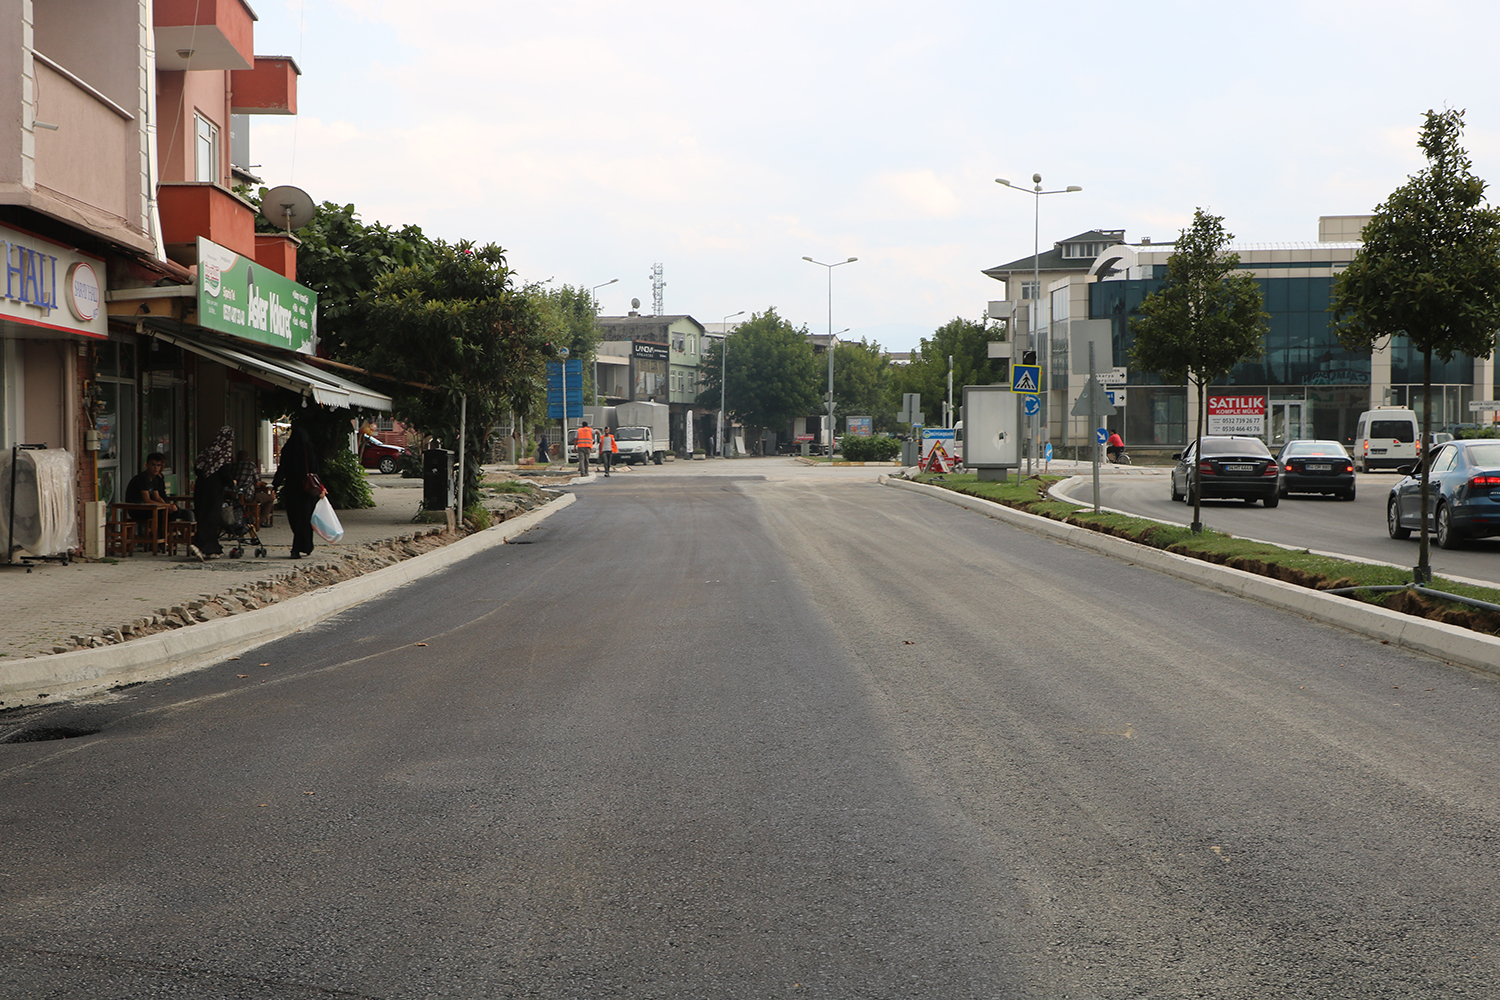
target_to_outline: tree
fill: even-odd
[[[1429,163],[1383,202],[1363,231],[1363,246],[1348,267],[1335,279],[1332,309],[1341,345],[1366,351],[1400,334],[1423,355],[1422,443],[1432,440],[1431,366],[1434,353],[1446,362],[1461,353],[1484,359],[1492,354],[1500,321],[1500,212],[1484,204],[1485,182],[1472,173],[1470,158],[1461,145],[1464,111],[1451,109],[1427,112],[1418,143]],[[1420,558],[1413,577],[1418,584],[1430,582],[1428,464],[1422,460]],[[1444,530],[1439,539],[1446,542],[1452,534]]]
[[[435,241],[429,260],[379,276],[373,291],[362,294],[360,307],[363,317],[361,349],[353,352],[356,364],[402,381],[383,385],[392,395],[395,416],[454,445],[458,439],[461,401],[465,399],[466,455],[466,496],[473,496],[479,481],[479,465],[490,431],[510,409],[526,412],[543,377],[548,331],[532,297],[514,286],[503,248],[491,244],[478,249],[466,241],[453,246]]]
[[[720,355],[726,348],[726,340],[720,340],[711,347],[700,369],[704,377],[704,388],[697,399],[702,407],[715,409],[719,404],[721,363],[727,370],[724,393],[726,411],[755,431],[767,429],[783,430],[792,419],[818,412],[820,404],[820,366],[807,339],[807,329],[796,330],[771,307],[739,325],[727,340],[727,358]]]
[[[943,406],[948,397],[949,357],[953,359],[952,375],[956,406],[961,405],[962,385],[995,385],[1004,379],[1005,369],[998,359],[989,359],[988,343],[1000,337],[982,321],[976,322],[956,317],[934,332],[932,338],[923,338],[906,366],[893,366],[889,389],[890,399],[888,406],[893,411],[899,409],[901,393],[921,393],[923,414],[926,424],[943,426]]]
[[[858,342],[840,342],[833,355],[836,416],[871,415],[874,430],[888,430],[893,421],[893,410],[889,393],[890,369],[889,360],[880,346],[862,339]]]
[[[1260,288],[1249,273],[1237,273],[1239,255],[1225,250],[1234,237],[1223,228],[1223,219],[1197,208],[1191,225],[1182,231],[1168,262],[1165,283],[1142,302],[1139,315],[1130,320],[1135,340],[1130,353],[1134,364],[1160,374],[1167,381],[1191,382],[1197,389],[1198,402],[1194,453],[1201,454],[1207,385],[1228,375],[1236,364],[1263,356],[1267,321]],[[1194,507],[1192,532],[1202,532],[1199,465],[1194,462],[1190,494]]]
[[[568,347],[568,358],[583,360],[583,396],[586,401],[594,398],[594,375],[592,361],[596,354],[599,341],[599,332],[595,320],[595,301],[587,287],[564,285],[548,289],[539,284],[527,285],[526,294],[532,298],[546,330],[546,339],[555,348]],[[537,394],[538,407],[545,402],[545,384]],[[528,415],[541,416],[541,412],[534,408]]]

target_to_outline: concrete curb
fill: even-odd
[[[1362,634],[1381,641],[1492,674],[1500,674],[1500,639],[1443,623],[1408,616],[1379,607],[1165,551],[1084,528],[1010,508],[994,502],[929,485],[882,477],[882,484],[917,492],[1031,531],[1131,563]]]
[[[249,612],[105,647],[25,659],[0,665],[0,708],[64,700],[115,686],[160,679],[199,669],[313,624],[512,539],[577,501],[573,494],[566,494],[542,507],[452,543],[376,571]]]

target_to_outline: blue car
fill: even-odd
[[[1435,533],[1438,545],[1446,549],[1456,548],[1467,538],[1500,535],[1500,438],[1447,441],[1431,454],[1429,474],[1429,529]],[[1392,539],[1404,539],[1421,526],[1421,481],[1419,469],[1408,466],[1400,469],[1405,475],[1391,489],[1387,510],[1388,533]]]

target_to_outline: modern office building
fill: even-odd
[[[1231,246],[1261,288],[1269,326],[1262,357],[1242,364],[1213,387],[1227,394],[1264,400],[1264,435],[1271,446],[1303,436],[1352,442],[1357,414],[1378,404],[1403,405],[1421,410],[1422,358],[1402,336],[1372,352],[1352,352],[1339,345],[1329,310],[1334,278],[1355,257],[1366,216],[1322,217],[1317,242]],[[1190,386],[1166,384],[1154,373],[1136,370],[1128,361],[1133,338],[1129,322],[1146,296],[1162,285],[1173,246],[1147,241],[1127,243],[1121,230],[1099,230],[1061,242],[1041,256],[1041,295],[1033,299],[1031,257],[983,272],[1006,283],[1020,339],[1034,342],[1044,367],[1046,439],[1058,445],[1083,444],[1092,438],[1086,419],[1070,416],[1074,398],[1082,391],[1083,378],[1070,374],[1069,334],[1078,320],[1108,322],[1112,356],[1100,362],[1100,370],[1125,369],[1123,392],[1115,394],[1122,411],[1107,422],[1136,450],[1177,451],[1191,436],[1198,403]],[[1434,426],[1476,421],[1468,402],[1495,398],[1494,360],[1458,357],[1447,363],[1433,359]],[[1116,238],[1100,247],[1098,236]]]

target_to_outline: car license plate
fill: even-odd
[[[1311,471],[1324,472],[1331,471],[1331,464],[1323,463],[1310,463],[1306,465],[1306,470]]]
[[[1249,464],[1226,464],[1225,467],[1226,472],[1233,473],[1252,473],[1254,470],[1254,466]]]

